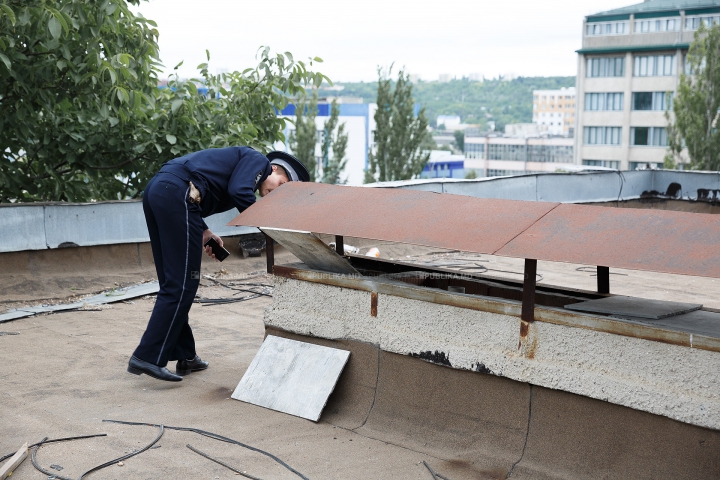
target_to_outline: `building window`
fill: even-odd
[[[624,76],[624,57],[602,57],[598,58],[588,58],[587,62],[586,77],[620,77]]]
[[[619,161],[597,160],[583,160],[581,164],[588,166],[595,166],[602,167],[606,168],[619,169]]]
[[[524,161],[526,160],[526,150],[525,145],[514,145],[490,144],[488,147],[488,160],[501,160]]]
[[[589,145],[620,145],[621,143],[620,137],[621,131],[621,127],[584,127],[584,144]]]
[[[599,93],[585,93],[585,110],[593,111],[602,110],[623,110],[623,104],[624,94],[621,92],[603,92]]]
[[[630,132],[630,145],[637,146],[659,146],[663,147],[668,145],[667,130],[663,127],[631,127]]]
[[[663,169],[663,163],[651,162],[629,162],[629,170],[642,170],[659,169]]]
[[[663,111],[672,109],[673,92],[633,92],[632,97],[632,110],[656,110]]]
[[[712,25],[720,23],[720,15],[715,15],[709,16],[705,15],[703,16],[686,16],[685,25],[685,30],[697,30],[702,22],[704,23],[706,27],[711,27]]]
[[[508,170],[492,169],[488,169],[488,177],[502,176],[523,175],[521,174],[533,173],[521,170]]]
[[[554,163],[573,163],[573,146],[558,146],[536,145],[528,145],[528,162]]]
[[[637,77],[648,76],[670,76],[676,74],[676,66],[675,55],[651,55],[649,56],[638,56],[634,57],[634,66],[633,75]]]
[[[629,22],[625,21],[621,21],[619,22],[610,22],[588,23],[586,26],[586,36],[620,35],[628,33],[629,26]]]
[[[634,33],[648,33],[668,31],[675,31],[679,30],[680,22],[679,16],[674,18],[665,18],[641,20],[636,20],[634,23]]]
[[[466,158],[471,159],[484,159],[485,143],[471,143],[465,142],[465,154]]]

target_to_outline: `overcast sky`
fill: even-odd
[[[335,81],[371,81],[377,78],[377,65],[388,66],[393,62],[424,80],[435,80],[444,73],[459,77],[477,72],[487,77],[510,73],[525,76],[576,75],[577,55],[573,52],[581,47],[582,19],[586,15],[636,3],[632,0],[518,0],[486,1],[445,0],[432,2],[393,0],[342,1],[312,0],[233,1],[229,0],[151,0],[140,5],[139,12],[158,23],[161,58],[168,72],[182,60],[186,61],[180,69],[181,76],[193,76],[197,65],[205,61],[205,48],[211,52],[211,71],[240,70],[256,64],[255,56],[259,46],[266,45],[277,51],[290,51],[297,59],[318,56],[325,60],[318,69]]]

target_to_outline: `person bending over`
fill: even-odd
[[[203,245],[212,237],[222,246],[222,239],[210,231],[202,218],[235,208],[242,212],[256,201],[255,190],[263,197],[288,181],[309,181],[309,175],[303,164],[290,154],[275,151],[264,155],[249,147],[229,147],[199,151],[167,162],[147,185],[142,200],[154,260],[160,287],[155,304],[146,329],[128,364],[128,372],[138,375],[143,374],[165,381],[182,381],[182,376],[208,368],[208,363],[197,357],[193,334],[188,322],[188,314],[199,285]],[[166,367],[169,361],[177,361],[175,373],[170,372]],[[204,248],[208,255],[215,258],[209,246]]]

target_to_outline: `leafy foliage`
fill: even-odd
[[[331,107],[331,114],[328,120],[324,123],[322,150],[323,172],[322,182],[333,184],[345,183],[340,180],[341,174],[347,163],[345,156],[348,140],[348,135],[345,131],[345,123],[338,125],[340,110],[337,100],[333,100]]]
[[[375,148],[368,153],[369,166],[365,173],[365,183],[411,179],[420,174],[429,158],[429,152],[420,150],[425,138],[428,134],[428,123],[424,108],[415,116],[415,102],[412,95],[412,85],[409,81],[409,77],[401,69],[393,88],[393,83],[390,77],[392,66],[386,76],[379,67],[378,72],[379,76],[377,100],[377,109],[374,116],[376,127],[374,134]]]
[[[315,120],[318,112],[318,97],[317,90],[313,89],[312,96],[308,99],[306,94],[301,95],[297,101],[296,108],[295,130],[290,133],[288,145],[294,156],[305,165],[309,173],[311,182],[315,182],[319,178],[319,174],[318,170],[319,166],[315,155],[317,140],[317,132]]]
[[[702,170],[720,170],[720,133],[717,128],[717,123],[720,116],[720,26],[716,25],[707,30],[703,23],[696,33],[688,54],[687,61],[692,75],[682,74],[676,97],[673,102],[674,123],[668,110],[665,114],[668,124],[668,132],[669,148],[665,163],[670,168],[685,160],[681,154],[686,147],[690,158],[690,168]]]
[[[166,89],[158,89],[159,56],[156,23],[131,12],[124,0],[85,1],[81,0],[0,0],[0,150],[0,202],[10,202],[64,200],[85,201],[139,196],[152,175],[168,160],[200,149],[233,145],[249,145],[266,152],[275,141],[283,140],[284,121],[275,112],[287,104],[288,95],[297,95],[309,84],[320,85],[327,77],[309,70],[318,58],[305,62],[295,61],[290,53],[271,55],[269,48],[260,48],[258,65],[245,71],[210,76],[207,64],[199,65],[200,78],[184,81],[174,76]],[[207,87],[207,95],[198,94],[198,84]],[[140,0],[127,0],[136,5]]]
[[[496,121],[496,129],[502,130],[507,123],[528,123],[532,121],[532,91],[539,89],[558,89],[562,87],[571,87],[575,85],[575,77],[568,77],[520,77],[512,80],[496,79],[486,79],[482,81],[472,81],[466,78],[453,80],[447,83],[420,81],[413,84],[413,92],[416,101],[426,109],[426,113],[433,127],[438,115],[459,115],[464,123],[479,124],[483,130],[489,121]],[[356,82],[336,84],[344,87],[340,95],[362,97],[367,101],[372,101],[377,95],[377,82]],[[320,96],[337,95],[337,91],[324,90],[321,86]]]
[[[457,130],[453,132],[453,133],[455,144],[460,152],[464,152],[464,132],[459,130]]]

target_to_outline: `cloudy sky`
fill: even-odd
[[[581,45],[582,18],[586,15],[636,3],[632,0],[514,0],[492,1],[447,0],[431,2],[396,0],[333,1],[325,0],[274,0],[270,1],[214,0],[149,0],[135,10],[159,23],[161,58],[168,72],[183,59],[185,63],[180,69],[181,76],[193,76],[197,65],[205,61],[205,49],[211,52],[211,71],[240,70],[256,64],[255,55],[261,44],[278,51],[290,51],[297,59],[318,56],[325,61],[318,69],[335,81],[371,81],[376,79],[376,66],[405,66],[407,72],[417,74],[424,80],[436,80],[441,73],[459,77],[475,73],[490,77],[510,73],[527,76],[576,75],[576,51]]]

